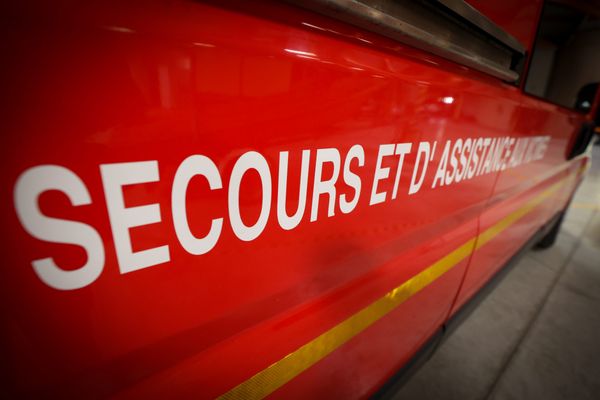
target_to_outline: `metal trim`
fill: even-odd
[[[409,45],[429,52],[509,82],[518,81],[519,74],[514,67],[519,59],[524,57],[525,48],[518,41],[477,11],[461,0],[443,0],[435,1],[425,0],[397,1],[387,0],[288,0],[288,2],[385,36]]]
[[[525,46],[520,41],[497,25],[492,21],[469,4],[462,0],[436,0],[453,12],[459,15],[485,32],[489,34],[512,49],[522,54],[524,54],[526,50]]]

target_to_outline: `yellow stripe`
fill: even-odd
[[[531,200],[517,210],[507,216],[480,234],[477,242],[476,249],[478,249],[487,243],[518,220],[533,210],[537,206],[550,196],[563,185],[565,180],[563,179],[550,187],[535,198]]]
[[[577,202],[573,202],[570,207],[577,209],[585,209],[596,210],[600,210],[600,203],[593,203]]]
[[[288,355],[222,395],[218,399],[262,399],[270,394],[328,355],[393,310],[409,298],[427,286],[467,257],[477,248],[481,247],[515,222],[527,214],[564,184],[564,180],[555,184],[517,210],[486,230],[477,237],[471,239],[456,249],[374,302]]]

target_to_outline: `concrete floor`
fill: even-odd
[[[600,399],[600,146],[594,146],[592,167],[576,195],[567,215],[557,242],[552,248],[541,251],[532,250],[508,273],[502,281],[467,319],[450,335],[433,356],[394,396],[394,400],[407,399],[545,399]]]

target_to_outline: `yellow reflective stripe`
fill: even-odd
[[[565,180],[563,179],[553,185],[536,197],[525,204],[521,207],[498,222],[480,234],[477,241],[476,248],[477,249],[481,247],[491,240],[518,220],[530,212],[537,206],[550,196],[563,185]]]
[[[472,239],[399,286],[390,291],[377,300],[342,322],[301,347],[297,350],[260,372],[218,398],[222,399],[257,399],[265,397],[338,348],[394,309],[399,305],[443,274],[469,255],[474,247],[475,239]]]
[[[585,209],[596,210],[600,210],[600,204],[596,203],[577,202],[573,202],[570,207],[577,209]]]
[[[519,219],[526,215],[558,189],[565,182],[563,180],[555,184],[511,214],[501,220],[478,236],[469,240],[459,247],[369,305],[288,355],[222,395],[218,399],[261,399],[267,396],[331,353],[393,310],[405,301],[438,278],[470,255],[474,249],[479,248],[492,239]]]

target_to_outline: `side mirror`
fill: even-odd
[[[595,117],[583,123],[579,132],[574,142],[568,157],[570,159],[584,152],[589,144],[599,132],[598,128],[600,127],[600,108],[597,108]],[[575,107],[579,111],[587,114],[592,110],[599,85],[598,83],[591,83],[584,86],[579,90]]]
[[[596,81],[596,83],[587,84],[580,89],[578,93],[575,105],[575,109],[580,112],[587,113],[591,110],[599,85]]]

